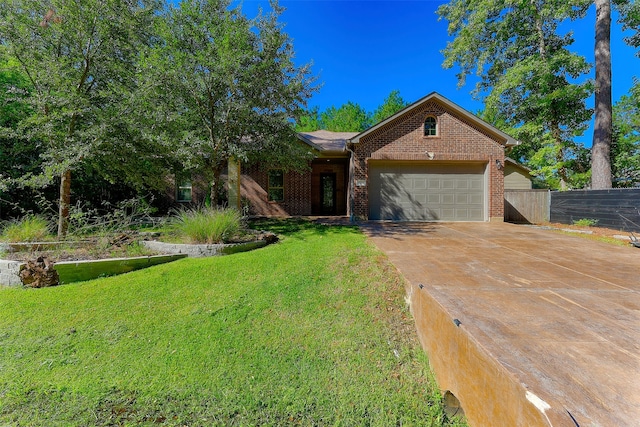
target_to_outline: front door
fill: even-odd
[[[320,175],[321,193],[321,214],[326,215],[336,215],[336,173],[324,173]]]

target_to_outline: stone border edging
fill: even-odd
[[[244,243],[216,244],[182,244],[168,243],[152,240],[144,240],[139,243],[154,251],[161,252],[165,255],[157,255],[127,258],[112,258],[96,260],[63,261],[54,263],[54,267],[60,275],[60,284],[88,280],[103,276],[120,274],[186,257],[204,257],[226,255],[254,250],[265,246],[274,241],[268,238]],[[19,273],[27,263],[21,261],[5,260],[0,260],[0,286],[23,286]],[[41,248],[46,245],[54,245],[60,242],[35,242],[37,243],[20,244],[22,248],[32,246]]]
[[[22,282],[19,276],[19,273],[22,267],[25,263],[20,261],[6,260],[0,260],[0,286],[21,286]]]
[[[63,284],[94,279],[100,277],[116,275],[125,273],[173,261],[187,257],[187,254],[165,254],[163,255],[157,255],[123,258],[111,258],[94,260],[61,261],[55,263],[53,268],[59,273],[59,284]],[[20,276],[20,272],[27,262],[7,260],[0,260],[0,286],[23,286]]]
[[[222,255],[226,255],[248,251],[263,247],[267,245],[267,241],[263,240],[259,240],[245,243],[217,244],[186,244],[168,243],[152,240],[150,241],[141,241],[140,243],[149,249],[160,252],[174,254],[185,254],[191,257],[205,257]]]
[[[87,247],[95,244],[95,242],[83,240],[78,241],[60,241],[38,242],[4,242],[0,243],[0,251],[12,253],[17,252],[32,251],[45,250],[63,248],[78,248]]]

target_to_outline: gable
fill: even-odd
[[[372,153],[380,151],[391,151],[420,152],[424,149],[435,150],[442,152],[463,153],[479,150],[485,152],[502,151],[504,146],[500,140],[463,116],[436,101],[431,101],[422,104],[417,108],[408,111],[398,116],[359,139],[361,145],[372,145],[370,149]],[[435,118],[437,123],[437,134],[433,136],[424,136],[424,122],[429,117]]]
[[[390,128],[405,127],[401,131],[406,133],[423,126],[427,110],[438,116],[447,115],[454,118],[459,123],[465,124],[467,128],[472,129],[490,139],[503,146],[510,146],[517,145],[520,143],[508,135],[440,95],[435,91],[405,108],[394,115],[382,121],[350,139],[351,143],[355,144],[378,137],[381,134],[388,132]],[[416,116],[419,120],[416,123]]]

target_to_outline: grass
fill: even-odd
[[[620,246],[630,247],[629,241],[613,237],[615,235],[629,235],[629,231],[619,230],[615,230],[584,224],[586,223],[578,224],[579,221],[574,221],[572,225],[567,224],[551,223],[542,224],[545,226],[550,227],[556,232],[581,238]],[[569,231],[567,230],[577,230],[589,231],[592,233],[580,233]]]
[[[614,245],[619,246],[630,247],[629,241],[623,240],[608,236],[604,235],[590,234],[586,234],[571,232],[569,231],[559,230],[560,233],[571,236],[600,242]]]
[[[582,219],[576,220],[573,221],[573,225],[585,227],[589,227],[596,226],[598,222],[598,220],[597,219],[583,218]]]
[[[0,425],[25,426],[105,426],[130,425],[167,426],[250,425],[378,426],[401,425],[439,426],[456,424],[447,419],[425,356],[416,339],[411,318],[403,302],[403,284],[395,270],[355,227],[327,227],[299,221],[261,223],[255,226],[284,234],[280,243],[256,251],[218,258],[187,259],[116,277],[40,290],[6,289],[0,291]]]
[[[241,230],[241,215],[236,209],[206,208],[179,211],[176,216],[175,227],[175,231],[178,235],[186,237],[190,243],[208,244],[225,242],[238,234]]]
[[[33,242],[51,240],[53,237],[50,231],[49,223],[44,218],[33,215],[28,215],[18,220],[12,221],[4,225],[2,232],[0,236],[0,240],[13,243],[18,242]]]

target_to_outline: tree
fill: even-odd
[[[398,90],[393,90],[384,101],[374,112],[372,116],[372,123],[378,123],[393,115],[404,108],[409,104],[403,100]]]
[[[15,60],[7,57],[5,48],[0,45],[0,216],[5,217],[18,215],[25,211],[36,211],[37,205],[34,201],[36,197],[27,190],[13,188],[11,183],[25,175],[36,173],[40,170],[41,165],[40,152],[38,141],[21,139],[19,133],[15,131],[20,122],[31,114],[30,108],[26,99],[29,95],[30,89],[28,78],[16,71],[17,65]]]
[[[613,106],[613,136],[611,149],[613,184],[614,187],[634,187],[640,183],[640,98],[632,96],[624,96]]]
[[[323,129],[338,132],[360,132],[365,130],[373,124],[377,123],[391,116],[407,106],[408,104],[402,99],[398,90],[393,90],[385,99],[382,104],[377,107],[373,114],[367,112],[358,104],[350,101],[337,108],[333,105],[321,113],[316,106],[301,116],[296,126],[296,131],[301,132],[308,132]]]
[[[298,132],[311,132],[319,130],[322,128],[319,110],[317,106],[316,106],[301,115],[296,124],[295,129]]]
[[[474,97],[485,100],[486,115],[493,118],[495,124],[524,143],[515,153],[527,156],[518,160],[536,159],[532,164],[540,175],[554,175],[559,188],[568,188],[571,174],[568,168],[574,154],[572,142],[574,136],[583,132],[591,113],[584,104],[592,89],[589,83],[578,84],[573,82],[590,70],[584,58],[569,52],[567,47],[573,43],[572,34],[558,35],[558,25],[565,19],[577,19],[585,14],[588,4],[587,0],[565,1],[537,1],[508,4],[494,0],[453,0],[437,9],[440,18],[449,20],[449,34],[455,36],[444,51],[446,69],[459,64],[458,84],[463,85],[467,76],[474,72],[481,77],[473,92]]]
[[[640,3],[630,0],[614,0],[613,2],[620,13],[620,19],[619,21],[622,25],[622,29],[632,31],[631,35],[625,38],[625,42],[629,45],[635,47],[640,47]],[[640,50],[635,54],[640,57]]]
[[[612,112],[611,46],[610,47],[612,0],[595,0],[596,13],[595,34],[595,63],[596,79],[595,102],[595,118],[592,151],[592,176],[591,185],[592,189],[607,189],[612,187],[612,164],[611,153],[614,134]],[[613,4],[617,7],[620,14],[619,22],[623,25],[623,29],[629,29],[635,32],[625,40],[630,46],[640,47],[640,5],[630,0],[613,0]]]
[[[10,129],[14,129],[22,119],[29,115],[30,111],[25,99],[29,93],[29,86],[28,79],[17,71],[18,65],[16,61],[8,56],[4,47],[0,44],[0,128]]]
[[[592,168],[591,189],[607,189],[612,187],[610,152],[613,130],[612,126],[611,63],[610,33],[611,29],[611,0],[595,0],[596,10],[595,39],[595,118],[592,149]]]
[[[0,5],[0,33],[8,55],[16,61],[15,69],[27,78],[31,89],[27,100],[32,113],[21,121],[17,128],[23,139],[41,143],[44,172],[38,175],[27,175],[21,180],[23,184],[41,185],[49,183],[57,176],[60,180],[59,195],[58,236],[64,237],[67,231],[71,193],[71,178],[73,170],[97,158],[119,169],[135,160],[136,167],[129,167],[130,176],[139,176],[137,166],[142,159],[152,159],[151,153],[138,149],[130,138],[135,132],[135,124],[130,122],[131,88],[135,86],[138,54],[141,44],[146,43],[150,36],[146,31],[158,10],[156,0],[142,0],[135,2],[123,0],[110,0],[56,1],[55,5],[43,0],[7,0]],[[122,143],[117,153],[104,145],[108,142],[113,142],[115,137]]]
[[[360,132],[366,130],[370,125],[371,117],[359,104],[349,101],[338,108],[332,106],[320,114],[320,120],[324,129],[337,132]]]
[[[221,184],[220,176],[229,159],[233,158],[247,162],[264,161],[279,165],[286,169],[306,168],[310,153],[297,142],[291,121],[297,118],[315,89],[308,65],[299,67],[294,64],[293,44],[278,20],[282,9],[276,3],[272,3],[272,12],[250,19],[227,0],[183,0],[178,7],[169,6],[158,30],[161,42],[146,54],[143,71],[147,79],[144,91],[155,106],[147,120],[162,138],[175,141],[174,151],[183,169],[202,173],[211,183],[212,202],[217,202]]]
[[[633,31],[631,35],[625,38],[625,42],[629,45],[636,48],[640,48],[640,3],[636,1],[622,0],[615,0],[613,4],[617,5],[620,15],[620,22],[623,30],[628,30]],[[638,80],[636,75],[635,83],[632,90],[636,95],[634,96],[640,96],[640,80]],[[640,49],[636,50],[636,56],[640,57]]]

